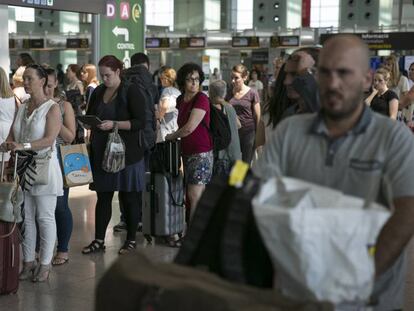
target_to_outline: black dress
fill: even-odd
[[[90,189],[100,192],[122,191],[127,192],[139,192],[143,190],[145,185],[145,164],[143,159],[133,164],[127,165],[124,169],[117,173],[110,173],[103,171],[102,166],[103,156],[110,131],[103,131],[94,127],[91,134],[91,159],[93,176],[94,182],[91,184]],[[101,120],[116,120],[116,107],[118,99],[116,96],[110,103],[105,104],[102,99],[97,103],[96,114]],[[138,146],[130,146],[126,145],[126,148],[138,148]]]

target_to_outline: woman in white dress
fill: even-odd
[[[36,178],[31,187],[28,183],[28,175],[24,174],[22,178],[24,185],[24,210],[25,214],[24,227],[23,256],[24,262],[23,269],[20,275],[20,280],[30,279],[34,282],[43,282],[49,278],[50,268],[56,237],[55,209],[58,196],[63,195],[63,183],[59,164],[56,153],[55,142],[62,125],[61,112],[57,103],[47,98],[45,92],[48,76],[45,70],[37,64],[33,64],[26,67],[23,77],[25,90],[32,96],[28,101],[20,106],[6,141],[0,145],[1,151],[20,151],[35,152],[34,159],[36,161],[41,158],[50,157],[46,184],[36,184]],[[37,233],[40,237],[39,265],[36,265],[35,257],[36,239]],[[38,226],[38,233],[36,228],[36,222]]]
[[[5,70],[0,66],[0,144],[2,144],[6,139],[13,121],[15,113],[16,108],[16,104],[13,92],[8,82],[7,76]],[[9,153],[4,153],[4,161],[8,161],[9,157]],[[4,166],[6,167],[7,162]]]
[[[176,108],[176,99],[181,93],[178,89],[174,87],[176,78],[176,73],[174,69],[167,67],[160,73],[160,78],[163,88],[163,90],[160,97],[160,101],[156,108],[157,128],[157,142],[165,141],[165,136],[174,132],[178,129],[177,119],[178,115],[178,111]]]

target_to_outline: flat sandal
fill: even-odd
[[[101,242],[95,239],[87,246],[83,248],[82,253],[83,254],[88,254],[100,252],[105,251],[106,247],[105,248],[104,242]]]

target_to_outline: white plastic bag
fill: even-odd
[[[103,170],[109,173],[117,173],[125,168],[125,156],[126,150],[125,145],[121,137],[118,132],[118,126],[116,121],[114,125],[114,130],[108,135],[108,139],[103,158],[102,167]]]
[[[275,286],[288,296],[298,299],[323,300],[335,303],[367,301],[373,289],[375,269],[374,262],[370,247],[374,245],[381,229],[390,215],[389,209],[375,203],[368,204],[359,198],[345,195],[338,191],[292,178],[275,178],[267,181],[253,200],[253,210],[262,237],[271,256],[276,273]]]

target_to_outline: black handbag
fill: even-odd
[[[180,171],[181,165],[181,145],[180,140],[176,140],[172,141],[168,141],[157,143],[152,152],[150,159],[150,171],[153,173],[170,174],[174,177],[178,176]]]

